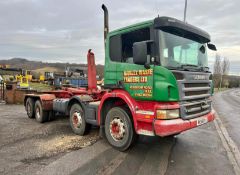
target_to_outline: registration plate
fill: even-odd
[[[201,119],[197,119],[197,126],[202,125],[208,122],[208,119],[206,118],[199,118]]]

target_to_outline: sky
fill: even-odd
[[[87,50],[91,48],[94,52],[96,56],[96,63],[104,64],[103,24],[103,12],[100,5],[103,3],[108,7],[110,22],[110,31],[115,29],[146,20],[153,19],[158,16],[170,16],[182,20],[185,0],[123,0],[119,1],[113,0],[20,0],[0,0],[0,59],[9,59],[15,57],[26,58],[30,60],[49,62],[57,62],[86,63],[86,58]],[[240,74],[240,0],[188,0],[187,23],[194,25],[208,32],[211,36],[212,42],[216,45],[218,49],[217,53],[223,57],[227,57],[230,61],[230,73]],[[216,52],[209,51],[209,66],[213,64]]]

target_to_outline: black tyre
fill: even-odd
[[[137,134],[136,133],[134,129],[133,128],[133,132],[134,132],[132,141],[131,146],[135,145],[139,138],[139,135]],[[131,116],[131,110],[130,112],[129,108],[125,107],[122,109],[125,110],[127,112],[128,116]],[[131,119],[131,121],[132,121],[132,120]]]
[[[56,119],[56,115],[54,111],[50,111],[48,115],[48,121],[52,121]]]
[[[35,116],[36,120],[40,123],[44,123],[44,122],[48,121],[49,113],[48,111],[44,111],[42,108],[42,105],[40,101],[38,99],[35,104]]]
[[[70,121],[70,125],[72,129],[75,134],[83,136],[81,135],[83,135],[90,129],[90,125],[86,123],[85,116],[84,112],[82,108],[79,104],[76,104],[72,105],[72,106],[70,110],[70,115],[69,119]]]
[[[110,110],[107,114],[105,121],[105,134],[108,141],[112,146],[120,151],[124,151],[128,149],[134,141],[136,137],[135,138],[135,134],[132,121],[131,122],[130,116],[127,111],[120,107],[115,107],[111,109]]]
[[[34,104],[34,100],[32,98],[28,97],[26,101],[25,109],[26,109],[27,114],[29,118],[35,118]]]

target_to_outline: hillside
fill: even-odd
[[[3,64],[10,65],[11,68],[20,68],[30,70],[34,70],[47,71],[51,72],[52,71],[64,71],[66,67],[84,67],[88,66],[85,64],[81,64],[71,63],[73,64],[67,63],[50,63],[38,61],[32,61],[22,58],[11,58],[13,59],[5,60],[0,60],[0,64]],[[104,66],[102,65],[97,65],[97,74],[103,77],[103,72]]]

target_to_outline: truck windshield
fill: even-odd
[[[186,38],[169,33],[159,30],[159,35],[160,55],[161,65],[170,69],[180,69],[198,71],[208,71],[208,63],[207,58],[206,45]]]

